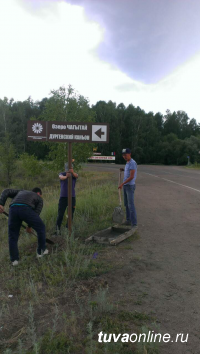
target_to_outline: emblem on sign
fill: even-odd
[[[39,123],[34,123],[32,126],[32,131],[37,134],[40,134],[42,131],[43,130],[43,126]]]

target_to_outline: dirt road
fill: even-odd
[[[159,328],[157,332],[171,334],[170,342],[161,345],[160,354],[200,354],[200,348],[200,216],[200,172],[179,167],[153,166],[144,166],[138,166],[138,175],[135,196],[135,201],[138,217],[138,231],[140,238],[134,242],[132,249],[123,249],[122,246],[113,249],[109,252],[118,257],[123,257],[123,267],[117,272],[111,272],[107,277],[111,297],[116,300],[116,295],[123,300],[124,307],[131,311],[138,311],[153,314],[159,323]],[[117,172],[119,165],[99,164],[91,164],[86,167],[90,170],[101,170]],[[188,333],[188,341],[185,343],[175,342],[177,333],[183,333],[183,340]]]

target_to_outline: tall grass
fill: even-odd
[[[102,289],[92,297],[80,299],[78,293],[74,293],[77,285],[86,279],[95,277],[96,274],[103,271],[102,264],[92,257],[93,253],[102,246],[94,245],[85,245],[84,240],[91,234],[98,230],[103,229],[111,225],[113,208],[118,204],[117,181],[115,185],[110,173],[81,172],[76,186],[77,196],[76,210],[73,222],[73,231],[70,238],[65,227],[67,212],[62,227],[62,235],[55,240],[56,244],[54,247],[49,247],[50,255],[38,260],[36,258],[37,239],[27,234],[22,230],[19,241],[20,263],[18,267],[12,268],[9,261],[7,233],[7,219],[0,215],[1,232],[0,265],[1,269],[0,284],[1,307],[0,314],[5,326],[9,327],[10,323],[18,328],[24,326],[25,330],[20,330],[21,336],[11,337],[11,342],[7,341],[8,347],[0,342],[0,346],[5,353],[15,353],[26,352],[25,347],[29,346],[28,354],[38,353],[43,354],[52,352],[52,347],[55,353],[74,353],[84,352],[84,345],[88,353],[95,353],[96,347],[94,340],[95,322],[97,317],[113,309],[112,305],[107,301],[108,290]],[[41,217],[45,223],[48,237],[50,238],[55,229],[60,188],[58,177],[46,176],[47,172],[43,172],[43,182],[40,176],[33,181],[21,180],[17,183],[17,177],[15,187],[26,188],[38,185],[43,189],[44,206]],[[72,308],[70,316],[62,314],[59,307],[59,299],[69,293],[75,298],[69,299]],[[39,312],[45,309],[49,323],[43,334],[38,331],[38,327],[42,327],[43,319],[38,323]],[[70,329],[73,325],[73,335],[76,334],[78,343],[70,335]],[[21,325],[18,317],[27,319]],[[13,294],[13,303],[8,298],[8,294]],[[105,352],[103,348],[97,350],[100,354]],[[80,341],[85,339],[85,344]],[[13,351],[9,343],[12,343]]]
[[[98,183],[86,183],[82,188],[78,188],[76,199],[76,206],[73,223],[75,234],[82,239],[87,236],[91,232],[108,226],[112,221],[112,214],[114,206],[118,205],[117,187],[112,182]],[[48,188],[50,187],[44,189],[44,207],[41,216],[47,227],[47,232],[52,233],[55,229],[56,221],[58,210],[59,188]],[[64,230],[67,220],[67,210],[63,222],[63,228]],[[84,179],[80,182],[84,183]]]

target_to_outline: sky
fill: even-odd
[[[98,100],[113,101],[118,104],[122,102],[126,105],[131,104],[138,106],[147,112],[151,111],[165,113],[168,108],[172,111],[184,110],[190,118],[194,118],[200,123],[200,100],[198,96],[200,77],[200,0],[5,0],[0,0],[0,98],[7,97],[16,100],[24,100],[31,96],[34,101],[49,97],[50,91],[70,84],[82,95],[89,98],[90,104],[95,104]]]

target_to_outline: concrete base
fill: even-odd
[[[105,244],[115,245],[121,242],[131,236],[136,232],[137,228],[138,227],[131,228],[131,226],[117,224],[113,226],[103,230],[99,231],[85,240],[86,243],[93,241],[98,243]]]

